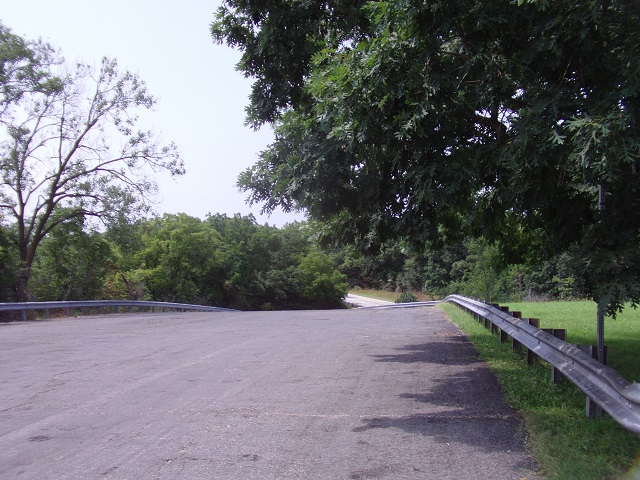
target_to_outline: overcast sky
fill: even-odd
[[[188,173],[175,181],[167,176],[158,178],[161,191],[157,213],[185,213],[203,219],[207,213],[244,214],[253,213],[259,222],[280,225],[304,217],[278,212],[269,217],[259,216],[259,206],[249,207],[245,202],[246,194],[240,193],[235,186],[238,174],[256,162],[258,153],[272,141],[272,133],[267,127],[257,132],[243,125],[251,82],[234,69],[240,53],[213,43],[209,29],[220,0],[15,0],[0,0],[0,20],[17,34],[30,39],[42,38],[59,47],[67,61],[81,60],[97,64],[103,56],[118,59],[119,65],[139,74],[146,83],[150,92],[159,99],[155,113],[141,127],[161,133],[163,139],[179,145]]]

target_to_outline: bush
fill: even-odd
[[[399,295],[399,296],[395,301],[395,303],[408,303],[417,301],[417,297],[411,292],[404,292]]]

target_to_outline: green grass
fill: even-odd
[[[585,416],[585,396],[570,383],[553,385],[550,380],[550,367],[544,364],[528,366],[523,355],[514,353],[508,343],[501,343],[498,338],[458,307],[447,304],[442,306],[447,316],[465,332],[498,378],[508,402],[521,413],[527,433],[529,447],[539,464],[542,473],[547,479],[570,480],[576,479],[587,480],[619,479],[631,468],[634,458],[640,450],[640,439],[622,428],[606,415],[600,419],[590,419]],[[590,313],[588,302],[558,302],[554,304],[509,304],[510,309],[523,311],[523,316],[541,318],[541,328],[569,328],[568,341],[590,343],[586,340],[596,336],[583,323],[589,323],[587,318],[581,321],[573,320],[571,312]],[[614,329],[610,328],[610,356],[614,356]],[[628,473],[626,478],[635,479],[640,478],[640,472]],[[622,334],[627,324],[620,320],[618,334]],[[595,320],[590,324],[595,329]]]

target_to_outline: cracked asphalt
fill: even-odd
[[[335,311],[172,313],[97,316],[0,325],[0,478],[5,479],[365,479],[537,479],[534,462],[526,450],[520,420],[503,400],[495,379],[461,332],[447,320],[441,310],[436,307],[386,310],[362,309]]]

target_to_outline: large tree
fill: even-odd
[[[500,240],[507,253],[521,253],[522,244],[540,248],[537,256],[568,249],[590,295],[612,314],[627,301],[640,302],[640,180],[637,163],[640,152],[640,45],[636,33],[640,28],[639,4],[631,0],[427,1],[396,0],[359,3],[347,10],[341,2],[319,1],[294,2],[227,0],[212,27],[214,39],[240,48],[244,53],[238,68],[256,80],[247,119],[256,126],[270,120],[275,124],[276,138],[254,167],[241,175],[239,185],[267,210],[302,208],[344,237],[373,245],[394,237],[437,244],[469,234]],[[281,53],[287,64],[276,67],[265,62]],[[294,23],[305,11],[313,21]],[[265,101],[277,94],[278,102]]]
[[[139,130],[137,126],[137,110],[151,109],[157,100],[147,92],[145,83],[135,74],[119,71],[115,60],[103,59],[97,68],[83,64],[67,67],[53,48],[41,42],[31,42],[18,38],[3,26],[0,37],[2,96],[0,151],[0,209],[6,221],[15,221],[21,266],[17,290],[18,301],[29,299],[28,280],[38,247],[49,232],[61,224],[79,218],[108,220],[121,215],[134,216],[148,206],[156,187],[149,174],[154,171],[163,170],[175,175],[183,174],[183,166],[175,144],[163,145],[152,131]]]

